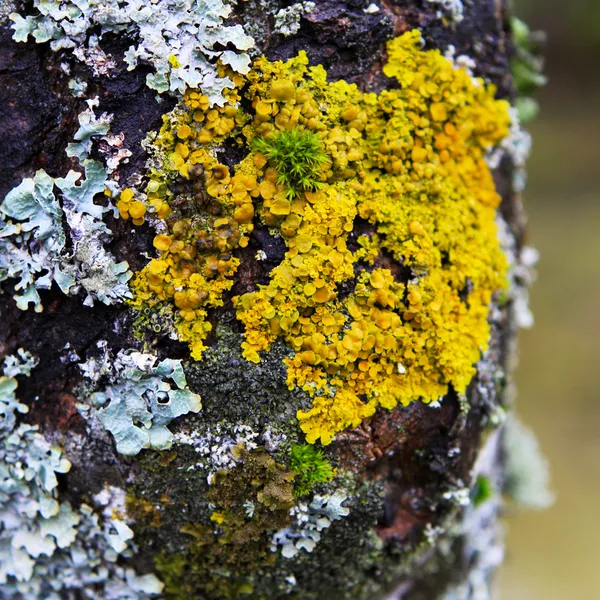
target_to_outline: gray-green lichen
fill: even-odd
[[[22,348],[19,348],[16,355],[5,356],[3,372],[6,377],[13,378],[19,375],[29,376],[32,370],[40,361],[30,353]]]
[[[85,97],[88,85],[87,82],[82,80],[78,78],[73,78],[69,80],[68,86],[71,92],[74,97],[81,98]]]
[[[81,161],[88,158],[92,147],[94,136],[105,136],[110,130],[111,117],[105,113],[98,118],[93,110],[99,103],[98,98],[86,100],[88,108],[82,111],[78,116],[79,127],[74,136],[75,142],[68,144],[66,151],[68,157],[76,157]],[[75,90],[81,88],[81,83],[71,86],[71,82],[69,82],[69,87]]]
[[[107,384],[90,395],[89,402],[81,404],[80,411],[87,417],[92,411],[115,439],[117,451],[125,455],[137,455],[143,448],[166,449],[172,445],[173,435],[167,427],[174,419],[190,412],[198,412],[201,408],[200,396],[189,391],[180,360],[166,359],[158,363],[155,356],[132,351],[120,351],[115,358],[104,348],[105,355],[100,362],[93,360],[82,365],[82,371],[93,381],[102,377],[108,380]]]
[[[29,303],[33,303],[37,312],[43,310],[37,289],[49,289],[54,280],[64,293],[68,293],[74,283],[73,278],[62,270],[59,264],[61,255],[65,248],[66,239],[61,221],[63,214],[58,201],[53,192],[54,181],[45,171],[39,170],[33,179],[25,179],[20,185],[9,192],[0,207],[0,281],[16,278],[15,291],[19,292],[14,297],[18,307],[25,311],[28,307]],[[15,219],[7,222],[5,217]]]
[[[305,1],[303,2],[297,2],[285,8],[280,9],[275,15],[275,24],[274,31],[287,37],[288,36],[296,34],[300,28],[300,21],[303,16],[310,13],[316,7],[315,2],[309,1]]]
[[[15,41],[26,41],[31,34],[37,43],[49,42],[53,50],[72,49],[78,57],[98,72],[110,60],[98,44],[105,33],[126,34],[136,39],[125,54],[125,60],[130,71],[140,63],[153,65],[155,71],[146,76],[147,85],[161,93],[168,91],[183,94],[186,88],[201,88],[212,104],[222,105],[225,101],[222,91],[235,86],[228,77],[219,75],[216,66],[217,60],[239,73],[248,73],[250,60],[246,52],[254,46],[254,40],[245,34],[240,25],[226,26],[223,21],[231,14],[231,7],[220,0],[134,0],[97,2],[93,0],[34,0],[34,14],[24,17],[16,13],[11,14]]]
[[[132,556],[132,531],[125,522],[125,515],[110,497],[98,497],[94,502],[97,508],[84,504],[76,508],[58,497],[58,474],[67,473],[72,465],[59,447],[51,445],[34,425],[18,424],[18,415],[28,412],[28,407],[16,398],[17,381],[8,375],[20,366],[18,375],[27,375],[32,365],[32,356],[22,351],[18,357],[8,357],[0,385],[0,581],[3,599],[11,600],[115,600],[119,599],[140,600],[160,593],[163,584],[153,575],[138,576],[134,570],[117,564],[118,558]]]
[[[33,178],[25,178],[21,184],[9,192],[0,206],[0,282],[10,279],[17,279],[14,298],[19,308],[26,311],[31,302],[38,313],[44,310],[38,290],[50,289],[54,281],[65,294],[85,293],[84,305],[93,306],[95,299],[109,305],[130,297],[127,282],[132,275],[127,262],[116,262],[114,256],[105,247],[113,235],[103,221],[103,215],[112,209],[94,202],[94,196],[106,190],[109,172],[100,162],[89,158],[93,137],[108,133],[110,119],[105,115],[97,118],[92,110],[98,101],[88,101],[88,108],[79,115],[80,126],[74,137],[75,141],[67,146],[67,155],[79,159],[84,174],[72,170],[63,178],[53,178],[43,170],[37,171]],[[67,234],[72,244],[67,247]]]

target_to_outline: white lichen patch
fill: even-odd
[[[345,491],[337,490],[333,493],[322,495],[315,495],[310,503],[300,502],[290,510],[290,515],[294,518],[294,522],[291,526],[278,530],[273,536],[271,542],[271,551],[276,552],[281,546],[281,555],[286,558],[293,558],[303,549],[308,553],[312,552],[321,538],[321,531],[330,527],[333,522],[349,515],[350,509],[342,505],[348,497]]]
[[[82,373],[96,383],[102,378],[109,380],[100,390],[94,391],[79,407],[84,417],[91,418],[90,410],[114,437],[118,452],[127,455],[135,455],[145,448],[160,450],[170,448],[174,438],[167,426],[176,418],[190,412],[199,412],[201,408],[200,397],[189,390],[180,360],[166,359],[157,363],[158,359],[153,355],[121,350],[114,359],[109,351],[104,348],[104,357],[81,364]]]
[[[363,9],[363,12],[367,14],[375,14],[379,13],[381,9],[380,8],[377,4],[373,3],[371,3],[367,8]]]
[[[249,71],[250,59],[246,52],[254,46],[254,40],[245,34],[241,25],[227,26],[224,21],[231,14],[231,7],[221,0],[107,0],[100,2],[93,0],[34,0],[34,14],[24,17],[16,13],[11,14],[15,41],[26,41],[30,35],[39,43],[50,42],[52,50],[71,49],[78,59],[88,64],[96,74],[109,74],[112,69],[111,59],[100,47],[102,36],[107,33],[126,34],[134,41],[124,56],[130,71],[140,64],[150,64],[155,71],[147,75],[146,82],[149,87],[161,93],[167,91],[183,94],[187,88],[200,88],[213,104],[222,105],[225,101],[222,91],[235,86],[228,77],[219,75],[216,65],[218,61],[239,73],[245,74]]]
[[[444,53],[444,57],[454,64],[455,69],[462,69],[472,76],[475,84],[480,85],[473,73],[476,67],[476,63],[474,59],[464,54],[456,55],[456,49],[454,45],[449,45]]]
[[[518,250],[516,240],[507,223],[502,217],[498,216],[496,220],[499,238],[508,260],[509,268],[507,276],[508,280],[506,299],[511,302],[511,312],[515,323],[521,328],[531,328],[534,323],[534,317],[529,306],[529,289],[536,277],[535,267],[539,259],[539,252],[531,246],[524,246]]]
[[[446,17],[453,23],[458,23],[462,21],[464,17],[464,6],[462,0],[427,0],[425,1],[431,4],[436,4],[440,6],[438,13],[438,18]]]
[[[276,452],[286,439],[285,434],[273,432],[269,426],[262,432],[255,431],[247,425],[239,424],[228,427],[224,424],[219,423],[213,426],[204,427],[200,425],[191,431],[181,431],[175,434],[175,442],[193,447],[198,456],[198,461],[186,468],[190,470],[201,470],[206,472],[208,481],[212,482],[214,474],[218,471],[231,469],[235,467],[241,455],[240,450],[251,451],[263,446],[270,453]]]
[[[511,122],[509,134],[486,158],[488,165],[493,169],[499,166],[501,159],[505,156],[509,157],[513,166],[513,186],[516,192],[522,192],[526,184],[526,162],[530,155],[532,144],[532,140],[531,136],[522,126],[520,122],[518,112],[515,107],[510,107],[509,111]]]

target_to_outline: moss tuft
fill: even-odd
[[[334,475],[334,471],[331,465],[324,455],[322,450],[310,444],[294,444],[291,448],[290,469],[296,473],[296,477],[294,489],[294,495],[300,497],[309,494],[317,483],[324,483],[330,481]]]
[[[288,198],[292,198],[302,192],[309,191],[315,191],[323,186],[322,178],[324,165],[328,162],[328,155],[323,151],[321,141],[317,135],[309,131],[303,131],[295,128],[288,131],[283,131],[272,138],[255,138],[252,143],[252,149],[264,155],[277,172],[277,183],[284,187]]]

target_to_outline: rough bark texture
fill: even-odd
[[[500,428],[496,430],[498,410],[504,406],[515,328],[510,303],[491,310],[492,335],[490,349],[464,399],[450,392],[437,410],[417,402],[390,411],[380,409],[357,429],[339,434],[330,449],[339,455],[338,470],[357,474],[356,497],[342,527],[337,521],[295,575],[297,583],[292,592],[278,590],[275,583],[283,566],[264,567],[257,597],[302,599],[375,598],[394,592],[397,599],[470,598],[489,585],[501,548],[498,526],[500,500],[463,506],[476,480],[486,478],[501,492],[504,476]],[[65,345],[82,359],[94,353],[97,341],[106,340],[112,349],[140,347],[132,332],[135,315],[125,305],[84,307],[80,298],[67,296],[54,289],[42,293],[43,313],[20,312],[8,292],[0,296],[0,353],[7,356],[24,347],[41,360],[29,378],[19,378],[19,396],[32,407],[25,420],[39,425],[45,437],[63,444],[74,468],[60,479],[60,496],[76,505],[110,485],[126,488],[150,507],[166,494],[170,502],[151,526],[139,516],[135,529],[138,552],[132,561],[139,572],[153,571],[153,558],[162,551],[176,552],[185,542],[180,526],[207,517],[202,499],[209,491],[205,479],[182,477],[192,457],[184,448],[165,456],[148,450],[131,459],[117,453],[110,437],[91,432],[75,406],[82,377],[77,365],[66,359]],[[252,33],[268,59],[287,59],[306,49],[312,64],[324,64],[331,79],[343,78],[368,91],[380,91],[385,84],[381,71],[386,39],[413,28],[421,29],[428,46],[445,50],[449,44],[476,61],[476,74],[497,85],[499,97],[511,99],[513,92],[509,67],[511,43],[507,25],[507,9],[503,0],[477,0],[465,4],[465,18],[456,25],[445,24],[437,15],[438,5],[416,0],[385,0],[377,13],[364,12],[369,3],[361,0],[324,0],[302,19],[299,33],[286,37],[272,32],[274,5],[251,0],[236,7],[235,21],[255,24]],[[15,43],[6,22],[0,28],[0,197],[40,167],[57,177],[73,166],[63,151],[77,128],[76,117],[85,105],[67,91],[68,77],[60,69],[61,58],[45,45]],[[203,412],[181,418],[173,427],[192,429],[196,420],[213,423],[267,419],[273,422],[294,419],[287,406],[289,395],[280,358],[287,352],[283,347],[270,352],[271,359],[249,369],[240,356],[240,326],[226,307],[209,318],[230,327],[228,335],[214,338],[203,362],[185,362],[190,389],[202,395]],[[157,104],[154,93],[144,86],[144,69],[129,72],[121,60],[112,78],[85,77],[92,82],[88,95],[99,95],[101,110],[114,114],[112,132],[123,132],[132,157],[119,168],[122,183],[138,173],[143,173],[146,157],[140,145],[148,131],[159,129],[162,115],[171,108],[170,100]],[[154,232],[145,224],[132,235],[129,223],[109,217],[108,224],[115,234],[111,250],[135,270],[143,266]],[[519,197],[511,187],[512,165],[507,157],[494,174],[503,199],[501,211],[519,244],[523,227]],[[160,357],[189,359],[186,345],[159,337],[151,350]],[[275,265],[281,250],[257,229],[250,250],[262,249]],[[119,60],[128,45],[127,40],[107,37],[103,49]],[[357,551],[366,541],[384,547],[384,560],[370,565],[367,551]],[[244,276],[252,280],[262,275],[248,270]],[[374,526],[379,541],[375,543],[368,533]],[[247,411],[247,399],[252,397],[253,413]]]

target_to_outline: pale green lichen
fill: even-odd
[[[18,307],[25,311],[28,307],[29,303],[33,303],[37,312],[43,310],[37,289],[49,289],[54,280],[64,293],[68,293],[74,284],[73,277],[62,271],[59,265],[61,253],[65,250],[66,237],[61,223],[62,210],[53,192],[54,181],[45,171],[39,170],[33,179],[25,179],[20,185],[9,192],[0,206],[0,263],[0,281],[16,278],[15,291],[19,292],[14,297]],[[4,216],[13,219],[17,222],[3,220]]]
[[[80,126],[74,136],[75,143],[69,143],[66,150],[67,156],[72,157],[76,157],[82,160],[89,158],[89,154],[92,148],[93,141],[93,137],[106,135],[109,131],[112,118],[105,113],[98,117],[95,114],[93,109],[99,104],[97,96],[96,98],[87,100],[88,108],[81,112],[78,117],[78,121]],[[85,89],[87,85],[82,88],[81,83],[77,83],[75,79],[69,82],[69,87],[73,90]],[[71,86],[71,82],[75,82],[75,85]]]
[[[30,353],[22,348],[19,348],[16,355],[10,355],[4,358],[4,374],[6,377],[13,378],[19,375],[29,376],[33,368],[38,364],[39,360]]]
[[[74,97],[81,98],[85,97],[88,85],[86,81],[81,80],[78,78],[73,78],[69,80],[68,86],[71,92]]]
[[[104,247],[113,235],[101,219],[111,208],[94,203],[94,197],[106,190],[109,172],[101,163],[89,158],[93,137],[108,133],[110,119],[105,115],[97,118],[92,110],[98,100],[89,100],[88,108],[79,115],[80,126],[74,137],[75,141],[67,146],[67,156],[78,158],[85,174],[72,170],[63,178],[53,178],[43,170],[38,170],[33,178],[24,179],[21,184],[9,192],[0,206],[0,282],[10,279],[17,279],[14,298],[19,308],[25,311],[32,302],[37,313],[43,309],[38,290],[50,289],[54,281],[65,294],[77,294],[80,290],[86,293],[84,304],[91,307],[96,299],[109,305],[130,297],[127,281],[132,277],[127,262],[116,262],[114,256]],[[73,245],[67,249],[67,230]],[[63,220],[68,224],[68,231],[63,224]],[[61,193],[55,193],[57,187]]]
[[[190,412],[198,412],[201,408],[200,396],[189,391],[180,360],[166,359],[157,364],[157,358],[150,354],[122,351],[113,359],[109,351],[105,351],[104,359],[82,364],[82,371],[93,380],[99,367],[108,376],[109,382],[102,390],[92,392],[89,403],[81,403],[80,410],[86,416],[93,411],[107,430],[113,435],[118,452],[127,455],[135,455],[145,448],[160,450],[169,448],[173,441],[173,435],[167,427],[174,419]]]
[[[248,73],[250,60],[246,52],[255,45],[253,39],[245,34],[241,25],[225,26],[224,21],[231,13],[231,7],[220,0],[155,0],[149,3],[142,0],[109,0],[100,3],[93,0],[34,0],[35,14],[24,17],[14,12],[10,17],[13,22],[14,40],[24,42],[31,34],[37,43],[49,42],[54,51],[74,48],[76,55],[93,68],[97,67],[98,60],[105,62],[107,57],[98,44],[105,33],[128,34],[138,41],[126,51],[125,59],[130,71],[140,63],[153,65],[155,71],[146,76],[147,85],[161,93],[168,91],[183,94],[187,88],[201,88],[213,104],[223,105],[223,90],[235,86],[229,78],[218,74],[216,66],[217,61],[239,73]],[[93,29],[99,35],[89,35]]]
[[[141,599],[161,592],[163,586],[154,575],[138,576],[134,571],[115,564],[119,556],[131,556],[133,532],[118,513],[98,515],[93,508],[84,504],[75,510],[68,502],[59,501],[57,474],[67,473],[72,465],[59,448],[51,445],[39,432],[37,427],[18,423],[18,413],[25,414],[29,408],[16,398],[17,381],[9,374],[28,375],[33,365],[31,355],[21,350],[19,357],[7,357],[4,374],[0,379],[0,509],[0,582],[3,598],[10,600],[69,600],[77,598],[86,600]]]

